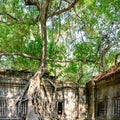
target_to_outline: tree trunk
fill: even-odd
[[[75,0],[65,7],[56,12],[56,11],[50,14],[48,13],[50,12],[49,8],[50,0],[24,0],[26,5],[34,5],[38,8],[39,14],[36,20],[39,21],[40,21],[41,27],[42,45],[42,50],[40,63],[38,69],[38,70],[30,81],[30,85],[28,91],[28,96],[29,100],[28,107],[28,112],[27,119],[25,120],[46,120],[55,119],[54,116],[53,112],[55,107],[54,101],[52,101],[52,97],[56,96],[55,95],[55,93],[54,96],[50,96],[50,94],[46,85],[45,81],[46,81],[43,76],[47,69],[46,61],[47,49],[47,34],[46,23],[48,18],[51,17],[56,16],[54,15],[59,15],[64,12],[70,10],[78,1],[79,0]],[[55,88],[54,92],[57,90]],[[43,105],[45,104],[46,106]],[[54,85],[53,86],[54,88]]]
[[[41,22],[41,26],[42,38],[42,50],[41,63],[39,69],[41,69],[41,67],[44,68],[46,68],[46,61],[47,47],[47,38],[46,25],[46,20],[42,20]]]
[[[46,26],[45,9],[43,5],[41,12],[42,10],[42,15],[40,16],[41,20],[40,22],[41,26],[42,42],[42,50],[41,59],[38,70],[35,74],[33,78],[30,81],[30,85],[28,91],[29,102],[28,105],[28,111],[27,120],[43,120],[48,118],[50,112],[49,108],[49,104],[51,104],[51,99],[48,91],[44,80],[43,81],[43,76],[46,71],[47,68],[46,63],[47,47],[47,37]],[[45,108],[44,103],[47,103],[47,110],[46,110],[48,115],[45,116]],[[46,98],[46,102],[45,100]]]

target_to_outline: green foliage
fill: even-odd
[[[97,55],[96,57],[95,54],[96,50],[95,52],[96,48],[94,44],[93,45],[91,40],[91,42],[85,42],[76,44],[74,53],[74,57],[75,55],[76,59],[79,58],[85,59],[96,60],[97,59]]]
[[[75,74],[76,74],[78,70],[77,65],[76,63],[72,62],[69,64],[68,65],[65,69],[65,72],[69,72]]]
[[[119,23],[120,15],[120,0],[80,0],[76,6],[76,7],[58,16],[51,18],[47,21],[47,36],[48,40],[47,51],[47,60],[48,67],[50,74],[59,76],[62,79],[76,82],[77,80],[78,72],[82,76],[79,84],[84,84],[100,71],[99,69],[101,61],[101,56],[105,49],[110,45],[115,44],[105,53],[105,61],[107,70],[114,62],[114,58],[117,52],[120,51],[120,21]],[[42,41],[41,37],[40,24],[38,23],[34,24],[34,20],[39,13],[35,6],[25,6],[22,0],[2,0],[0,7],[0,52],[16,52],[25,53],[33,56],[40,57],[41,55]],[[17,56],[10,56],[6,57],[2,56],[1,59],[0,67],[10,68],[15,69],[27,69],[33,71],[37,70],[39,61],[34,60]],[[60,3],[55,0],[51,0],[49,8],[49,12],[57,11],[63,8],[68,3],[62,1],[61,5],[59,8]],[[62,61],[69,60],[77,62],[55,62],[55,60]],[[95,62],[89,62],[93,60]]]

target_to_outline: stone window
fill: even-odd
[[[1,97],[0,98],[0,117],[4,116],[2,117],[6,116],[7,104],[5,103],[7,103],[6,99],[5,99]]]
[[[120,98],[114,98],[113,101],[113,118],[117,119],[120,118]]]
[[[26,116],[27,115],[28,107],[28,100],[26,100],[22,102],[20,107],[18,107],[18,103],[16,107],[17,111],[17,115],[20,117]]]
[[[101,101],[99,101],[97,105],[97,117],[105,118],[107,114],[107,101],[105,100]]]
[[[15,118],[19,117],[22,118],[27,115],[28,105],[28,100],[22,101],[21,105],[20,106],[19,108],[17,103],[16,105],[16,99],[12,99],[3,97],[0,97],[0,120],[4,118],[13,118],[11,117]]]

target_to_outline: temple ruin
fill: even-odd
[[[28,102],[29,100],[26,92],[23,94],[22,94],[30,78],[32,77],[33,73],[32,73],[25,71],[4,70],[0,70],[0,120],[7,120],[5,119],[12,120],[25,120],[28,110]],[[53,105],[54,111],[51,113],[54,114],[54,119],[57,120],[57,119],[62,120],[72,120],[81,119],[79,120],[86,119],[87,117],[87,108],[85,92],[85,88],[78,85],[74,83],[70,82],[65,82],[58,80],[54,80],[54,78],[49,76],[49,79],[53,80],[54,84],[58,87],[57,88],[55,95],[53,95],[53,87],[50,83],[46,82],[47,88],[49,92],[52,97],[52,100],[55,101]],[[44,114],[46,115],[46,106],[47,102],[46,102],[45,98],[40,100],[43,106],[42,105],[43,113]],[[44,79],[48,79],[48,76],[45,76]],[[39,107],[41,106],[38,103]]]
[[[87,97],[88,103],[88,120],[120,120],[120,63],[118,63],[118,64],[112,67],[107,71],[96,76],[91,80],[87,83],[87,93],[88,99]]]
[[[57,87],[56,93],[52,92],[54,91],[54,89],[50,82],[46,82],[47,88],[49,92],[52,97],[54,109],[52,113],[53,115],[54,113],[54,120],[120,120],[120,63],[118,63],[118,64],[112,67],[107,71],[96,76],[86,84],[86,87],[80,87],[78,84],[70,82],[65,82],[58,80],[57,81],[54,77],[45,75],[44,79],[50,79]],[[33,75],[35,73],[33,73],[26,71],[3,70],[0,70],[0,120],[25,120],[28,110],[28,101],[29,101],[26,90],[24,94],[22,94],[28,82]],[[45,99],[41,99],[40,101],[43,105],[43,114],[46,115],[46,105],[47,103]],[[38,104],[39,106],[40,108],[40,104]]]

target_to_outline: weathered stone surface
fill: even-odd
[[[81,87],[74,83],[65,82],[55,81],[52,80],[52,77],[44,77],[43,79],[47,88],[47,90],[52,100],[51,102],[47,100],[46,94],[44,90],[45,89],[43,83],[42,84],[38,81],[37,85],[39,90],[37,90],[39,92],[36,92],[32,93],[34,88],[34,90],[38,89],[33,85],[31,85],[31,87],[28,88],[30,89],[32,86],[32,92],[29,90],[29,94],[27,92],[23,93],[25,88],[26,84],[31,80],[29,80],[32,75],[32,73],[25,71],[18,71],[4,70],[0,70],[0,95],[1,97],[5,96],[6,98],[10,98],[10,100],[7,100],[7,105],[8,103],[7,110],[10,111],[5,113],[4,117],[8,118],[15,118],[19,117],[24,120],[27,116],[27,120],[33,120],[38,120],[38,115],[39,113],[39,117],[41,114],[41,118],[39,118],[40,120],[44,115],[44,120],[70,120],[85,120],[87,116],[87,109],[85,91],[84,93],[85,88],[83,87]],[[26,104],[20,107],[21,106],[16,106],[19,102],[17,101],[21,100],[25,101],[28,99],[29,101],[27,105],[29,105],[25,107]],[[60,108],[62,111],[60,115],[59,113],[59,109],[57,108],[61,106],[60,105],[62,105],[62,109]],[[25,114],[21,113],[19,110],[22,110],[24,107]],[[55,86],[54,86],[49,82],[47,81],[51,80]],[[29,97],[29,95],[30,93],[31,95],[33,97]],[[59,101],[60,102],[59,106],[58,105]],[[55,88],[54,88],[56,85],[56,91]],[[0,116],[1,117],[3,117],[4,116]],[[25,113],[27,112],[28,114]],[[13,114],[14,112],[14,116]]]
[[[119,120],[120,118],[120,85],[120,64],[117,64],[109,69],[109,70],[94,77],[91,81],[87,83],[88,95],[88,119],[91,120]]]

